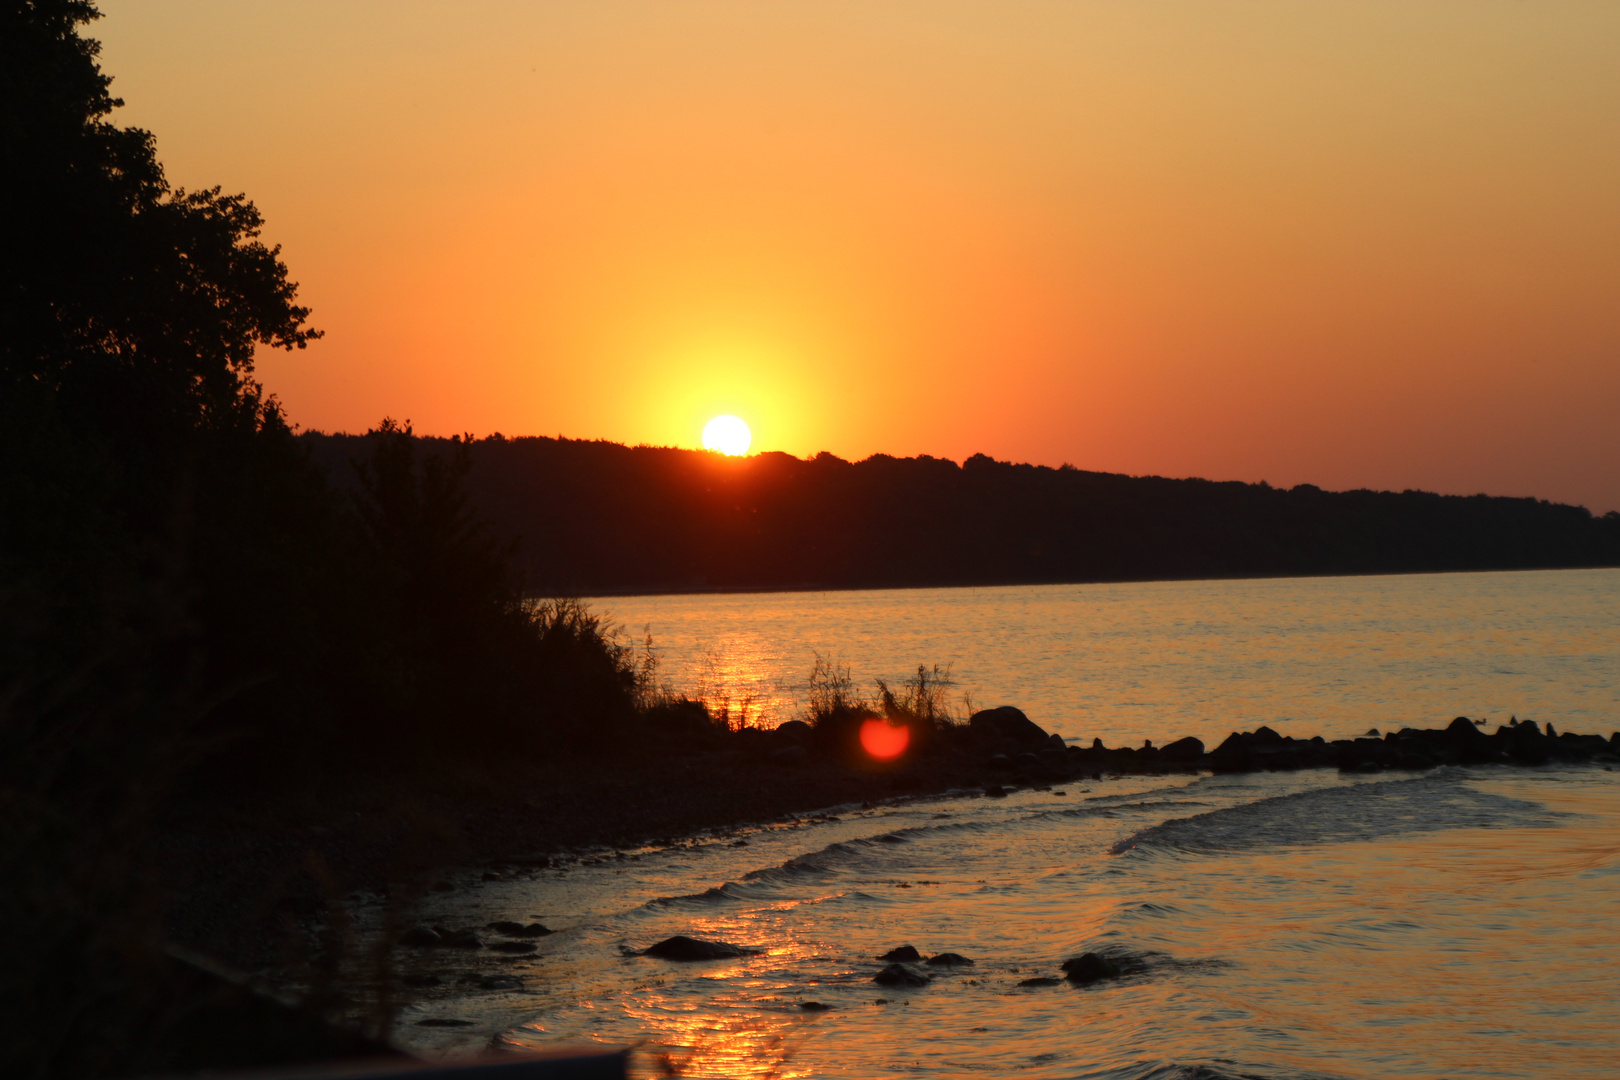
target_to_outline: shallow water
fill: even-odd
[[[1196,735],[1212,745],[1232,730],[1267,723],[1288,736],[1348,738],[1371,727],[1435,726],[1459,714],[1505,721],[1510,715],[1554,722],[1560,730],[1607,732],[1620,725],[1620,570],[1588,570],[803,593],[614,597],[591,602],[638,636],[649,629],[669,682],[772,724],[793,717],[805,700],[805,681],[817,654],[839,658],[868,690],[873,677],[899,683],[919,665],[950,664],[957,691],[970,693],[978,705],[1018,704],[1040,725],[1074,739],[1100,737],[1115,747]]]
[[[418,1004],[405,1016],[405,1035],[426,1050],[451,1045],[440,1031],[412,1026],[419,1019],[457,1017],[500,1028],[504,1045],[538,1047],[585,1042],[641,1045],[640,1067],[652,1075],[654,1051],[673,1053],[694,1077],[868,1077],[876,1075],[1082,1077],[1533,1077],[1612,1077],[1620,1054],[1620,980],[1611,949],[1620,921],[1620,774],[1589,767],[1442,769],[1417,777],[1347,779],[1330,772],[1146,781],[1129,778],[1007,798],[922,801],[746,835],[747,847],[725,840],[486,886],[439,900],[430,915],[454,923],[539,917],[561,930],[511,968],[528,982],[523,991],[455,993]],[[905,942],[974,959],[917,991],[872,984],[879,954]],[[1019,988],[1021,979],[1058,975],[1062,959],[1098,947],[1144,956],[1147,970],[1114,983]],[[762,948],[759,956],[686,965],[623,954],[678,932]],[[799,1007],[809,999],[832,1007],[814,1014]]]
[[[539,919],[556,929],[529,958],[413,952],[405,963],[434,967],[448,985],[419,995],[401,1021],[406,1044],[433,1054],[486,1044],[533,1047],[585,1042],[640,1046],[637,1068],[652,1076],[663,1052],[696,1077],[986,1077],[1615,1077],[1620,1059],[1620,971],[1612,960],[1620,922],[1620,774],[1598,766],[1490,767],[1347,778],[1331,771],[1192,778],[1119,778],[1008,797],[925,800],[767,826],[431,897],[422,917],[454,927]],[[707,673],[711,691],[771,698],[779,720],[790,714],[815,650],[843,656],[859,674],[896,678],[917,662],[948,662],[981,703],[1017,702],[1048,728],[1116,744],[1194,733],[1209,742],[1264,721],[1290,734],[1337,736],[1467,714],[1552,720],[1562,729],[1608,733],[1620,720],[1620,571],[715,597],[618,598],[608,603],[622,619],[651,621],[673,682]],[[873,985],[879,954],[904,943],[974,959],[914,991]],[[1058,976],[1062,959],[1099,948],[1139,958],[1143,969],[1115,983],[1019,987],[1026,978]],[[760,948],[759,956],[686,965],[626,954],[677,932]],[[481,990],[458,976],[496,970],[523,980],[520,989]],[[421,1020],[470,1021],[466,1028],[421,1026]]]

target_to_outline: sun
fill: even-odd
[[[723,415],[714,418],[707,423],[702,434],[702,442],[705,449],[731,456],[739,456],[746,453],[751,443],[751,432],[747,424],[737,416]]]

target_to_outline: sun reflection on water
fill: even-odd
[[[795,1061],[808,1033],[794,1029],[801,1025],[757,1014],[715,1017],[689,1014],[666,1027],[654,1026],[650,1039],[631,1056],[633,1077],[718,1077],[757,1080],[791,1080],[812,1075],[808,1067]]]

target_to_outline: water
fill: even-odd
[[[539,918],[558,930],[529,958],[414,953],[411,963],[438,964],[448,988],[424,993],[403,1016],[403,1040],[430,1054],[496,1041],[521,1048],[588,1042],[638,1046],[637,1069],[656,1076],[661,1052],[694,1077],[1027,1076],[1033,1078],[1614,1077],[1620,1054],[1620,973],[1611,956],[1620,922],[1620,773],[1586,766],[1440,768],[1425,774],[1343,777],[1332,771],[1215,777],[1119,778],[996,799],[943,797],[773,824],[431,897],[424,918],[456,926]],[[902,674],[915,657],[957,661],[962,680],[1081,736],[1168,738],[1211,716],[1221,728],[1287,718],[1299,734],[1479,712],[1541,716],[1578,731],[1615,727],[1618,572],[847,594],[841,622],[835,596],[656,598],[670,669],[745,639],[721,673],[790,691],[803,650],[831,647],[868,671]],[[914,991],[875,986],[879,954],[904,943],[974,959]],[[1063,958],[1098,949],[1136,958],[1141,969],[1116,983],[1022,987],[1024,979],[1057,976]],[[677,932],[757,947],[758,956],[684,965],[627,954]],[[456,978],[463,970],[519,976],[522,989],[475,990]],[[467,1029],[421,1026],[420,1020],[470,1020]],[[966,647],[979,633],[995,645],[977,657]]]
[[[616,597],[592,603],[637,634],[650,630],[666,678],[674,685],[771,725],[794,716],[804,704],[806,679],[817,654],[840,659],[869,690],[873,677],[899,683],[920,665],[950,665],[957,692],[970,694],[978,705],[1018,704],[1040,725],[1068,736],[1126,746],[1195,734],[1213,746],[1230,731],[1268,724],[1288,736],[1342,738],[1377,728],[1442,725],[1456,715],[1533,718],[1578,731],[1608,731],[1620,725],[1620,569],[809,593]]]

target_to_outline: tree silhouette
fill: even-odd
[[[106,427],[135,412],[144,427],[164,419],[187,426],[239,423],[242,410],[251,418],[268,408],[251,376],[255,346],[302,347],[320,333],[304,327],[309,309],[299,306],[278,249],[260,242],[261,215],[245,196],[171,189],[148,131],[111,124],[106,118],[121,102],[109,93],[111,79],[96,65],[99,43],[79,37],[77,27],[100,16],[86,0],[12,0],[0,9],[0,150],[7,164],[0,185],[0,358],[7,380],[31,380],[58,395],[66,420]]]

